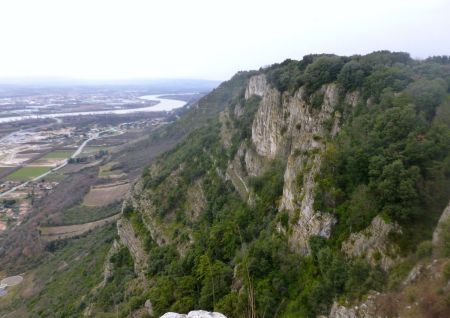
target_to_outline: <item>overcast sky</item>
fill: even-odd
[[[361,54],[382,49],[411,52],[412,57],[422,58],[432,55],[450,54],[450,1],[446,0],[307,0],[246,1],[242,0],[20,0],[0,0],[0,77],[63,77],[95,79],[142,78],[184,78],[227,79],[237,71],[257,68],[289,58],[300,59],[303,55],[311,53]]]

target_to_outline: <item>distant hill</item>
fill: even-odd
[[[65,78],[0,78],[0,92],[15,90],[19,91],[29,89],[29,90],[47,88],[56,88],[76,87],[82,89],[88,89],[94,87],[106,87],[104,88],[120,87],[146,89],[149,94],[154,93],[167,93],[200,92],[206,92],[218,86],[222,82],[213,80],[193,79],[140,79],[118,80],[85,80]]]

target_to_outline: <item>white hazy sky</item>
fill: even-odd
[[[280,0],[272,1],[220,0],[6,0],[0,0],[0,77],[65,77],[95,79],[141,78],[188,78],[227,79],[238,70],[253,69],[289,58],[298,59],[309,53],[360,54],[382,49],[410,52],[413,57],[422,58],[432,55],[450,54],[450,0],[444,0]]]

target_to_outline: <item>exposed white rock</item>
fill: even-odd
[[[389,235],[392,233],[400,233],[401,231],[400,227],[396,224],[392,223],[386,223],[380,216],[376,216],[372,221],[370,226],[360,232],[351,234],[349,238],[342,245],[342,251],[350,257],[358,257],[363,256],[372,266],[379,265],[385,270],[387,270],[393,266],[399,259],[398,247],[389,240]]]
[[[220,313],[216,312],[210,312],[199,310],[195,311],[192,311],[188,313],[187,318],[227,318],[226,316]]]
[[[433,234],[433,237],[432,242],[435,247],[439,246],[441,241],[442,231],[442,225],[450,219],[450,202],[443,212],[440,218],[437,226]]]
[[[336,302],[335,302],[332,307],[329,317],[330,318],[357,318],[355,310],[352,308],[348,308],[344,306],[340,305]]]
[[[150,299],[147,299],[144,304],[144,308],[146,309],[148,314],[152,317],[154,316],[154,312],[152,303],[151,303]]]
[[[424,266],[421,264],[416,264],[418,265],[414,266],[403,283],[404,285],[408,285],[414,282],[420,277],[424,270]]]
[[[284,107],[280,105],[281,95],[277,90],[267,87],[259,106],[252,125],[252,141],[258,154],[272,160],[286,150],[286,140],[285,135],[287,127],[284,118]]]
[[[261,175],[264,171],[265,167],[267,163],[266,160],[255,151],[251,148],[246,148],[245,155],[244,154],[245,166],[246,170],[249,176],[257,176]]]
[[[188,315],[170,312],[165,314],[159,318],[227,318],[226,316],[220,313],[216,312],[209,312],[201,310],[195,310],[197,311],[192,311],[187,314]]]
[[[245,92],[245,99],[247,99],[254,95],[260,96],[262,97],[266,92],[268,87],[266,78],[264,74],[259,74],[261,75],[257,75],[250,78],[247,86]]]
[[[358,304],[351,306],[346,304],[346,305],[339,304],[338,302],[334,302],[330,312],[329,318],[382,318],[382,316],[378,315],[375,300],[375,298],[380,294],[376,292],[371,292],[368,296],[366,300]]]
[[[175,313],[173,312],[169,312],[167,313],[166,313],[162,316],[159,318],[186,318],[187,316],[187,315]]]

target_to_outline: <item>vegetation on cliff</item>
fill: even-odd
[[[288,60],[254,73],[242,73],[210,94],[200,105],[213,108],[206,121],[199,120],[198,128],[172,150],[164,154],[143,175],[143,190],[140,196],[151,200],[155,209],[151,214],[152,222],[163,227],[167,242],[161,245],[152,240],[151,231],[143,231],[149,256],[146,276],[149,282],[148,294],[157,315],[169,311],[186,312],[195,308],[220,311],[231,317],[311,317],[329,312],[333,299],[358,299],[371,290],[384,290],[391,274],[371,265],[362,259],[350,259],[341,252],[341,244],[352,233],[365,229],[376,215],[380,215],[388,222],[397,222],[404,231],[392,238],[401,248],[402,255],[413,254],[418,243],[429,239],[440,215],[450,196],[450,104],[449,100],[450,68],[445,59],[433,58],[423,61],[412,60],[407,53],[394,53],[382,51],[363,56],[310,55],[299,61]],[[288,214],[279,210],[279,201],[282,194],[285,157],[281,156],[269,162],[264,173],[256,177],[247,175],[250,199],[244,200],[224,174],[228,164],[233,160],[241,144],[250,144],[251,126],[260,99],[244,99],[245,82],[254,74],[265,74],[271,86],[291,96],[304,86],[304,94],[311,97],[312,107],[320,107],[323,97],[316,93],[326,83],[336,83],[341,91],[337,112],[341,113],[341,132],[334,138],[327,136],[322,168],[317,178],[314,209],[334,214],[338,220],[330,239],[315,236],[310,239],[310,254],[302,255],[289,248],[288,237],[291,220]],[[193,218],[185,213],[189,203],[186,192],[196,182],[200,182],[207,202],[198,217]],[[230,129],[233,133],[232,146],[227,149],[222,145],[217,113],[226,109],[230,112]],[[353,107],[344,99],[346,92],[358,92],[361,100]],[[187,125],[187,118],[168,129],[174,131]],[[245,113],[236,115],[236,107],[243,109]],[[146,213],[137,209],[133,214]]]
[[[87,295],[81,301],[67,297],[67,310],[57,308],[59,314],[68,316],[89,312],[105,316],[146,316],[149,299],[155,317],[169,311],[182,312],[198,309],[223,312],[229,318],[252,317],[315,317],[321,314],[327,315],[334,301],[361,300],[372,290],[396,290],[416,262],[430,257],[432,233],[450,196],[450,66],[448,57],[436,57],[421,61],[411,59],[408,54],[382,51],[363,56],[307,55],[300,61],[289,60],[252,72],[241,72],[206,96],[174,122],[151,135],[150,140],[181,140],[176,146],[161,155],[146,169],[123,209],[123,216],[130,225],[132,235],[142,242],[143,253],[147,260],[142,272],[134,273],[133,251],[122,246],[110,259],[111,275],[100,288],[100,262],[90,254],[86,256],[96,273],[73,268],[74,274],[65,281],[71,284],[83,272],[87,283],[80,284],[79,291]],[[285,107],[282,101],[298,99],[306,104],[306,117],[320,116],[327,99],[325,87],[336,89],[338,98],[331,115],[316,132],[326,132],[311,136],[311,143],[324,146],[289,150],[290,155],[282,151],[270,159],[258,157],[253,138],[255,120],[263,100],[262,96],[245,96],[249,80],[256,75],[264,76],[272,93],[280,100],[279,107]],[[314,177],[314,212],[328,213],[333,219],[330,237],[319,232],[309,237],[307,254],[293,247],[292,237],[301,211],[288,211],[281,207],[289,160],[303,159],[303,172],[295,171],[294,199],[302,201],[301,186],[308,180],[312,159],[320,155],[321,165]],[[376,216],[387,223],[398,225],[402,230],[391,234],[389,240],[398,247],[397,255],[388,255],[397,261],[391,270],[384,269],[378,261],[385,256],[375,253],[371,262],[365,257],[350,258],[341,248],[355,234],[368,228]],[[291,109],[287,109],[280,125],[274,127],[284,139],[289,127],[298,133],[302,128],[299,123],[288,122]],[[104,240],[97,243],[104,259],[113,236],[109,228]],[[34,298],[31,310],[37,313],[48,313]],[[449,235],[443,235],[443,257],[448,257]],[[91,235],[95,240],[102,232],[94,232],[72,244],[83,244]],[[49,282],[50,295],[60,291],[60,286]],[[54,245],[55,256],[67,247]],[[230,142],[224,142],[224,129],[228,135]]]

